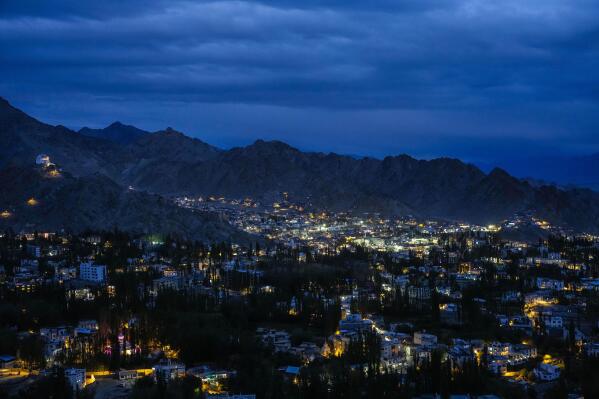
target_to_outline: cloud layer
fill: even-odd
[[[407,151],[419,156],[451,155],[474,159],[506,155],[516,147],[522,152],[599,152],[599,112],[599,3],[591,0],[502,0],[422,0],[365,2],[361,1],[159,1],[95,1],[37,1],[0,3],[0,94],[41,118],[74,126],[83,124],[99,126],[118,118],[153,130],[168,124],[220,145],[242,144],[258,137],[282,139],[308,149],[379,155]]]

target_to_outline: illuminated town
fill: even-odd
[[[0,0],[0,399],[599,399],[599,0],[361,0]]]
[[[157,395],[216,398],[310,397],[349,397],[349,390],[360,389],[370,396],[382,391],[402,397],[429,397],[465,393],[479,398],[549,396],[556,392],[579,396],[597,367],[599,348],[599,237],[573,234],[522,214],[493,227],[438,220],[387,219],[377,215],[356,215],[310,210],[307,205],[293,204],[283,192],[280,200],[266,205],[248,198],[238,200],[215,197],[173,200],[182,207],[219,213],[225,221],[252,235],[254,244],[244,245],[228,242],[206,244],[159,235],[133,236],[117,231],[70,235],[55,233],[4,234],[0,237],[2,289],[2,372],[0,387],[10,394],[24,393],[52,384],[81,397],[134,397]],[[546,239],[523,241],[502,238],[503,231],[531,225],[546,233]],[[28,205],[35,206],[38,200],[28,199]]]

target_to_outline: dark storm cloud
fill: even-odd
[[[3,95],[44,117],[70,124],[102,124],[118,117],[154,129],[164,122],[199,134],[208,141],[239,142],[259,136],[283,139],[310,148],[382,154],[403,149],[424,156],[447,153],[471,158],[480,157],[487,142],[499,153],[507,152],[517,143],[524,143],[532,150],[558,148],[579,151],[599,150],[597,106],[599,95],[599,2],[583,0],[473,1],[301,1],[119,1],[87,2],[65,0],[0,2],[0,89]],[[161,110],[163,118],[148,117],[146,109]],[[338,144],[346,134],[352,139],[341,148]],[[219,110],[216,115],[202,113],[202,109]],[[78,109],[82,100],[87,109]],[[80,115],[90,116],[86,123]]]

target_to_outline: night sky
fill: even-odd
[[[475,162],[543,154],[588,154],[599,151],[599,0],[497,0],[309,1],[126,1],[106,0],[98,1],[0,0],[0,95],[41,120],[71,127],[102,127],[116,120],[153,131],[170,126],[222,148],[248,144],[258,138],[283,140],[302,149],[372,156],[406,153],[419,157],[452,156]]]

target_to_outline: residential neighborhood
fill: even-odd
[[[233,220],[261,238],[248,248],[231,243],[206,244],[158,236],[133,236],[120,232],[4,234],[0,237],[2,337],[0,392],[19,396],[49,384],[85,397],[135,397],[173,391],[211,398],[260,398],[274,395],[299,396],[332,386],[344,398],[341,380],[362,390],[393,393],[403,397],[467,394],[471,397],[555,397],[554,392],[581,398],[598,391],[592,373],[597,370],[599,347],[599,237],[570,235],[562,230],[549,230],[548,239],[529,242],[501,238],[505,226],[485,226],[327,214],[304,214],[300,205],[282,202],[269,209],[248,199],[222,209]],[[519,215],[517,223],[537,223]]]

